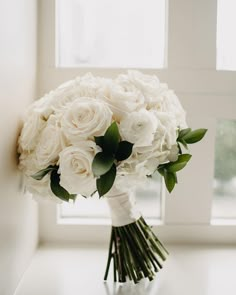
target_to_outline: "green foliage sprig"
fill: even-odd
[[[42,180],[46,175],[50,173],[50,187],[54,195],[56,196],[63,201],[67,201],[68,202],[71,198],[74,202],[75,200],[77,195],[75,194],[71,194],[64,188],[60,185],[60,175],[58,172],[59,166],[55,165],[53,166],[51,165],[44,169],[43,169],[32,175],[30,176],[36,180]]]
[[[181,144],[184,148],[188,149],[188,144],[192,144],[197,142],[201,140],[205,135],[207,131],[207,129],[200,129],[192,130],[191,128],[187,128],[178,131],[177,143],[179,150],[179,154],[178,159],[174,162],[170,162],[162,164],[158,166],[157,170],[164,178],[166,187],[169,192],[170,193],[174,188],[178,181],[177,176],[177,172],[185,167],[191,158],[191,154],[183,154],[181,147]]]
[[[109,127],[106,132],[104,136],[95,137],[95,141],[97,145],[101,147],[102,151],[96,154],[92,163],[92,170],[95,177],[97,177],[96,184],[98,193],[100,197],[107,193],[111,188],[115,180],[116,176],[116,167],[118,162],[126,159],[130,156],[132,152],[133,144],[127,141],[121,141],[121,139],[118,128],[116,122],[113,122]]]
[[[181,144],[182,144],[184,148],[188,149],[188,144],[192,144],[197,142],[201,140],[205,135],[207,131],[207,129],[202,129],[204,128],[193,130],[191,128],[187,128],[185,129],[179,130],[178,133],[177,141],[180,152],[181,154],[182,152],[180,145]]]

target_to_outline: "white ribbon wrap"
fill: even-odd
[[[112,221],[112,225],[118,227],[127,225],[136,221],[141,217],[141,213],[139,211],[136,207],[136,203],[134,193],[130,191],[124,192],[123,192],[116,190],[112,190],[112,192],[110,192],[106,195],[106,199],[109,207]]]

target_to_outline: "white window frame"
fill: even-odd
[[[194,128],[204,127],[209,129],[206,138],[201,142],[191,147],[193,157],[190,164],[184,170],[179,173],[179,183],[170,197],[167,192],[164,200],[163,223],[153,227],[164,241],[173,242],[216,242],[227,243],[236,242],[236,227],[233,223],[229,224],[218,222],[211,223],[211,208],[213,191],[215,128],[217,118],[236,119],[236,73],[231,71],[216,71],[216,32],[217,0],[169,0],[168,7],[168,65],[167,69],[155,70],[141,69],[144,73],[157,75],[162,82],[167,82],[170,88],[174,89],[187,112],[187,119],[190,126]],[[60,84],[78,75],[82,75],[89,71],[101,76],[114,77],[125,69],[73,68],[55,68],[55,0],[39,0],[39,6],[39,87],[38,92],[39,96],[55,88]],[[40,241],[107,241],[111,226],[105,225],[87,225],[77,224],[71,225],[57,224],[57,210],[53,203],[40,204],[39,216],[40,232]]]

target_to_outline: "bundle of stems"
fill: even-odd
[[[125,282],[128,280],[132,280],[136,285],[142,278],[147,278],[151,281],[155,277],[155,273],[159,271],[162,267],[162,263],[167,259],[168,252],[153,232],[150,226],[148,226],[142,216],[137,221],[127,225],[118,227],[112,226],[110,242],[107,265],[105,273],[104,280],[107,280],[109,270],[112,259],[114,267],[113,270],[115,282]]]

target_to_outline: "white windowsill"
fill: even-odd
[[[63,218],[59,217],[56,222],[60,225],[103,225],[107,226],[107,225],[111,226],[111,219],[109,218]],[[147,223],[152,226],[158,225],[162,225],[163,223],[160,219],[150,218],[146,218]]]
[[[160,294],[163,295],[175,295],[179,294],[186,295],[197,295],[201,294],[214,295],[220,295],[224,294],[231,295],[235,295],[236,285],[235,278],[236,250],[235,246],[173,245],[166,246],[171,254],[165,263],[164,267],[152,282],[144,280],[137,285],[133,285],[132,283],[122,284],[112,282],[112,270],[110,273],[108,282],[104,283],[103,278],[107,256],[107,246],[97,246],[93,244],[55,245],[49,244],[40,247],[34,257],[31,264],[25,273],[14,295],[39,295],[43,294],[58,295],[87,294],[85,295],[133,295],[131,294],[148,295]]]
[[[96,225],[94,226],[100,225],[111,226],[111,219],[109,218],[83,218],[69,217],[65,218],[59,217],[57,219],[57,224],[60,225]],[[211,226],[226,226],[224,225],[231,226],[235,226],[236,224],[236,219],[228,219],[220,218],[218,219],[212,219],[210,223]],[[164,223],[161,219],[151,218],[145,218],[146,222],[151,226],[157,226],[164,225]],[[199,224],[189,224],[190,227],[191,226],[195,225],[196,226]],[[175,224],[178,225],[182,225],[180,224]],[[185,224],[185,226],[188,226],[188,225]]]
[[[211,225],[220,225],[235,226],[236,224],[236,219],[228,219],[220,218],[218,219],[212,219],[211,221]]]

